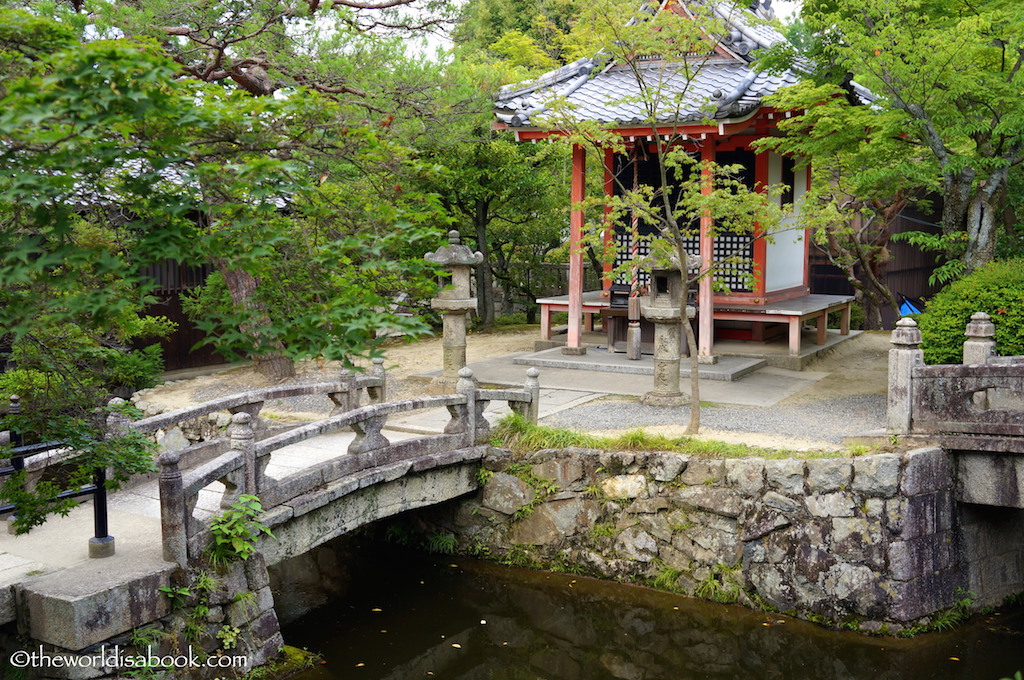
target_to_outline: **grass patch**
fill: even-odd
[[[674,437],[648,432],[642,429],[634,429],[617,436],[600,436],[569,429],[535,425],[517,414],[511,414],[500,421],[493,430],[492,445],[518,453],[526,453],[545,449],[582,448],[615,451],[666,451],[706,458],[728,458],[759,457],[772,459],[789,458],[826,458],[850,455],[844,451],[813,451],[797,452],[781,449],[771,449],[713,441],[705,441],[686,436]]]

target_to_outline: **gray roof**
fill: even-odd
[[[645,84],[657,83],[662,102],[655,113],[657,122],[666,124],[741,117],[756,110],[764,97],[799,81],[799,76],[789,70],[780,76],[755,72],[750,66],[758,50],[785,39],[779,32],[761,20],[771,17],[770,0],[755,0],[748,9],[737,10],[724,2],[714,6],[714,12],[728,23],[729,33],[721,38],[721,45],[727,53],[694,57],[687,61],[653,61],[640,64]],[[599,70],[598,59],[583,59],[548,73],[533,81],[504,87],[495,104],[497,118],[512,127],[543,127],[554,103],[562,100],[573,118],[626,126],[650,122],[650,116],[637,96],[638,86],[636,77],[628,67],[613,63]]]

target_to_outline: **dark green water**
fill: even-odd
[[[913,679],[998,680],[1024,668],[1024,612],[986,616],[948,633],[934,633],[913,639],[871,638],[848,632],[832,632],[807,623],[730,606],[707,603],[637,587],[459,559],[441,558],[387,549],[374,556],[367,574],[354,586],[354,594],[306,617],[284,631],[288,643],[321,652],[327,663],[298,677],[302,680],[382,679],[551,680],[732,680]]]

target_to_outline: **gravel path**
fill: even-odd
[[[808,402],[754,408],[741,406],[704,406],[701,411],[701,427],[716,430],[782,435],[795,438],[840,443],[843,436],[858,435],[884,426],[886,397],[879,395],[851,395]],[[591,431],[658,426],[685,426],[689,418],[689,407],[666,408],[646,407],[636,402],[616,399],[603,399],[572,408],[552,415],[542,420],[545,425]]]

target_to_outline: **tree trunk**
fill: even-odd
[[[218,263],[218,268],[223,277],[234,304],[247,310],[251,316],[249,322],[243,325],[242,330],[252,338],[254,345],[260,346],[260,327],[269,323],[269,319],[254,298],[260,281],[244,270],[229,268],[224,261]],[[257,371],[267,378],[275,381],[293,377],[295,373],[293,361],[280,351],[265,351],[251,357]],[[275,343],[276,347],[280,348],[280,343]]]
[[[699,433],[701,411],[699,381],[699,361],[697,348],[696,335],[693,329],[692,321],[686,315],[686,301],[682,300],[682,325],[687,340],[690,369],[690,418],[684,433],[694,435]]]
[[[975,183],[976,176],[974,171],[948,174],[944,178],[944,205],[941,219],[943,232],[947,237],[961,232],[967,235],[965,250],[961,253],[953,250],[948,256],[961,259],[968,274],[994,259],[995,255],[997,229],[1006,204],[1008,174],[1007,168],[998,168],[982,181]]]
[[[495,314],[493,292],[493,281],[486,229],[489,220],[488,215],[488,202],[482,199],[477,199],[475,206],[474,223],[477,247],[483,256],[482,262],[475,267],[477,287],[477,310],[480,322],[485,327],[493,326],[495,321]]]

